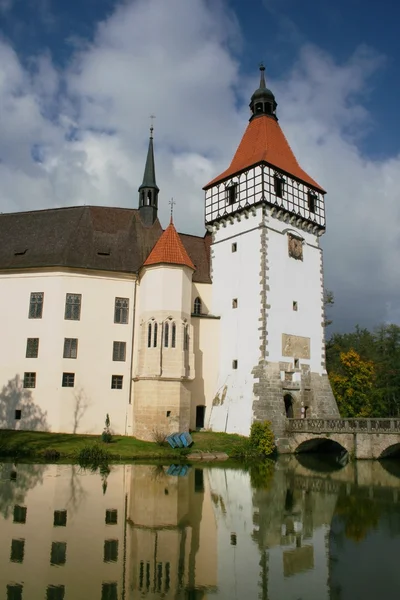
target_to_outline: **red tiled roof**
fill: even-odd
[[[165,263],[170,264],[183,265],[195,270],[195,267],[186,250],[176,230],[172,221],[170,224],[158,240],[145,261],[143,266],[146,266]]]
[[[316,181],[311,178],[299,165],[280,126],[276,120],[268,116],[260,116],[251,120],[246,130],[234,156],[229,168],[208,183],[204,188],[204,190],[228,178],[237,173],[262,162],[268,163],[323,192],[325,192]]]

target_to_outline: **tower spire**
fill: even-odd
[[[139,213],[144,224],[147,225],[152,225],[157,218],[158,204],[158,197],[159,189],[156,183],[153,138],[153,130],[154,132],[153,120],[155,117],[151,115],[151,121],[149,143],[146,161],[142,183],[139,189]]]
[[[265,76],[265,65],[261,62],[259,66],[260,72],[260,84],[258,89],[254,93],[251,98],[250,107],[252,113],[250,121],[259,116],[264,115],[270,116],[277,120],[276,111],[277,104],[273,93],[266,87]]]

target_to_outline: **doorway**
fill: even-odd
[[[205,408],[207,408],[203,405],[199,405],[197,406],[196,407],[196,429],[200,429],[204,428],[205,414]]]
[[[287,419],[288,418],[292,418],[294,417],[293,408],[293,400],[291,395],[287,393],[284,397],[285,411]]]

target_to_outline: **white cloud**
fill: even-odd
[[[70,65],[62,74],[55,69],[48,54],[32,58],[28,70],[22,67],[14,51],[3,41],[0,48],[0,211],[19,210],[85,203],[136,207],[148,142],[149,114],[156,113],[155,134],[157,181],[160,188],[160,221],[167,224],[170,197],[176,199],[175,218],[179,230],[203,234],[203,185],[228,165],[247,123],[247,102],[257,83],[257,73],[248,78],[240,77],[236,49],[241,47],[241,30],[235,17],[221,1],[191,0],[139,0],[121,4],[108,19],[99,25],[92,44],[77,43]],[[327,285],[336,292],[336,322],[378,322],[400,314],[400,304],[397,298],[398,267],[396,259],[399,242],[399,194],[395,180],[400,166],[399,156],[378,162],[364,157],[359,150],[360,137],[373,130],[374,123],[363,102],[371,75],[383,65],[382,57],[363,47],[341,65],[315,47],[304,46],[296,64],[284,80],[269,82],[277,97],[280,122],[302,166],[327,189],[328,230],[324,242]],[[237,106],[238,97],[246,104]]]

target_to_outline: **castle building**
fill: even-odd
[[[200,428],[248,434],[253,420],[271,419],[276,435],[283,436],[286,417],[338,416],[337,408],[326,373],[325,360],[322,250],[318,240],[325,230],[324,190],[300,167],[278,123],[275,97],[266,86],[262,67],[259,87],[250,99],[251,119],[229,167],[205,186],[205,236],[177,233],[172,219],[164,231],[158,219],[159,190],[156,181],[152,128],[137,209],[89,206],[0,214],[0,329],[3,341],[0,350],[0,428],[44,431],[101,434],[108,413],[113,432],[151,440],[175,431]]]

